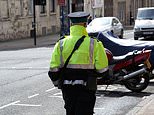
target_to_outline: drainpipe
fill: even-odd
[[[63,10],[64,6],[62,6],[64,5],[60,6],[60,17],[61,25],[60,23],[61,27],[60,36],[63,36],[64,34],[64,14]]]
[[[36,15],[35,11],[36,9],[35,8],[36,0],[33,0],[33,19],[32,26],[34,30],[34,34],[33,32],[34,36],[34,44],[36,47]]]

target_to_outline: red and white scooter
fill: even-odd
[[[106,52],[109,62],[109,71],[102,76],[104,77],[98,77],[97,82],[98,85],[109,85],[118,83],[124,85],[125,85],[126,88],[134,92],[140,92],[146,88],[148,86],[150,78],[151,69],[151,65],[149,61],[150,56],[151,52],[151,50],[147,50],[137,51],[138,50],[133,51],[121,56],[113,56],[111,50],[110,52],[107,48],[106,50]]]

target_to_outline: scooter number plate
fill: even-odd
[[[146,59],[145,63],[150,70],[151,66],[151,65],[148,59],[147,61]]]

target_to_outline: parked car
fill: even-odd
[[[148,7],[146,8],[139,8],[137,14],[137,19],[135,20],[134,31],[134,40],[138,40],[138,38],[142,37],[147,38],[145,37],[150,37],[154,36],[154,7]]]
[[[122,23],[120,22],[118,18],[114,17],[99,17],[101,18],[96,18],[91,21],[92,22],[87,25],[87,29],[88,33],[93,33],[100,32],[109,31],[113,33],[115,35],[121,37],[119,38],[123,38],[123,29],[124,31]]]

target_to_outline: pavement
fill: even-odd
[[[59,34],[53,34],[51,35],[36,37],[36,45],[34,45],[34,38],[27,38],[14,40],[2,41],[0,43],[0,51],[13,50],[25,49],[30,48],[45,47],[53,45],[59,40],[60,36]]]
[[[36,37],[36,45],[34,45],[34,38],[28,38],[13,40],[4,41],[0,41],[0,51],[9,50],[15,50],[20,49],[31,48],[40,47],[53,45],[59,40],[60,36],[58,33],[56,34],[49,35],[45,36],[42,36]],[[129,25],[131,26],[126,26],[125,25],[124,30],[131,30],[133,29],[133,25]]]
[[[34,44],[34,39],[32,38],[22,39],[6,41],[0,42],[0,51],[2,51],[17,50],[31,48],[44,47],[48,47],[55,44],[58,40],[60,37],[60,35],[58,34],[52,34],[54,35],[50,35],[39,37],[36,38],[36,47]],[[154,115],[154,94],[152,94],[142,101],[137,105],[128,113],[126,114],[129,115]],[[153,80],[152,82],[154,82]]]
[[[154,115],[154,94],[151,95],[144,100],[142,101],[137,105],[128,113],[125,115]]]

